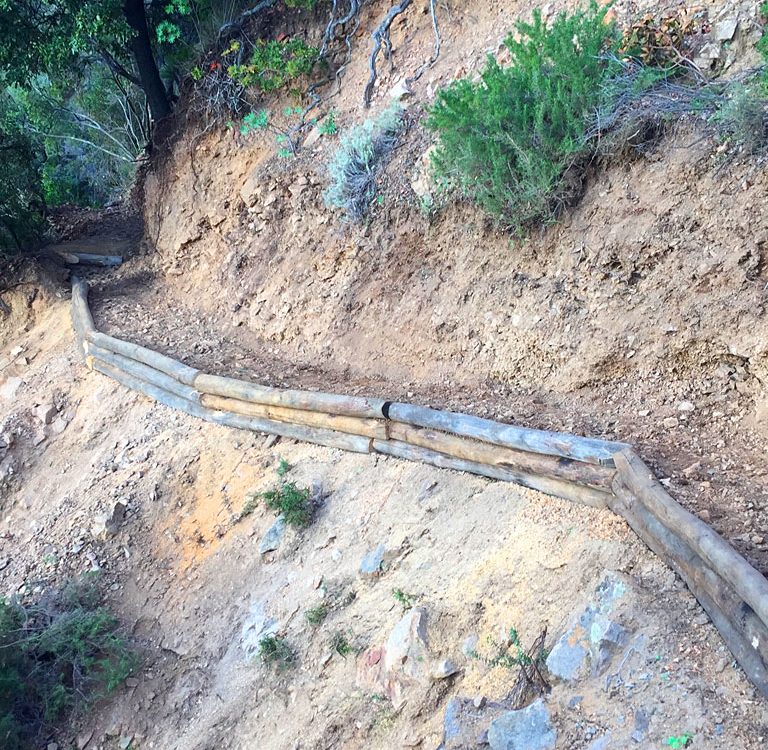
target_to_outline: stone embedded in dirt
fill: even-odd
[[[574,681],[584,676],[590,667],[594,674],[600,673],[609,659],[614,646],[624,643],[628,632],[610,617],[617,603],[626,593],[626,584],[613,573],[607,573],[597,588],[594,598],[578,616],[573,624],[559,639],[548,656],[546,663],[550,674],[566,681]]]
[[[407,687],[421,683],[426,687],[429,683],[429,676],[427,666],[429,656],[426,627],[426,611],[420,607],[415,607],[407,612],[395,626],[391,632],[385,645],[368,648],[360,656],[357,663],[357,683],[359,687],[386,695],[398,711],[406,701],[404,694]]]
[[[286,525],[285,517],[282,514],[277,517],[275,521],[265,534],[262,539],[259,546],[259,551],[262,555],[268,552],[277,550],[285,533]]]
[[[678,427],[680,421],[675,417],[668,417],[662,420],[663,426],[669,429],[672,429]]]
[[[380,544],[367,552],[361,561],[358,572],[361,577],[373,578],[381,575],[386,549],[384,544]]]
[[[677,410],[681,412],[693,412],[695,409],[695,405],[689,401],[685,400],[677,403]]]
[[[492,750],[548,750],[555,747],[557,736],[556,731],[551,721],[549,711],[543,700],[539,699],[525,708],[513,711],[508,711],[492,721],[488,730],[488,743]]]
[[[462,643],[461,649],[462,653],[468,658],[473,658],[479,642],[479,636],[476,634],[469,634]]]
[[[714,35],[716,40],[724,42],[733,39],[737,29],[739,22],[738,18],[730,17],[717,22],[714,27]]]
[[[91,527],[91,533],[94,538],[103,540],[109,537],[116,535],[125,518],[127,506],[123,501],[116,501],[108,512],[96,516]]]
[[[648,730],[650,717],[644,709],[635,710],[634,719],[634,728],[631,737],[634,742],[639,743],[643,742]]]
[[[389,90],[389,96],[395,101],[401,101],[401,100],[411,96],[413,92],[408,84],[407,79],[404,78]]]
[[[443,724],[443,738],[441,747],[445,750],[464,750],[482,745],[487,745],[487,732],[490,722],[503,714],[506,709],[498,703],[488,703],[483,699],[480,706],[476,706],[476,701],[466,698],[454,697],[449,700],[446,706]]]
[[[445,679],[454,675],[460,671],[458,667],[451,661],[447,659],[443,659],[434,664],[431,671],[431,677],[436,680],[440,680]]]
[[[259,650],[259,644],[262,638],[269,635],[273,635],[279,631],[279,625],[278,620],[268,615],[266,611],[265,602],[259,601],[252,605],[243,623],[241,631],[241,647],[249,659],[255,656]]]
[[[93,737],[94,731],[92,730],[87,730],[77,735],[76,744],[77,750],[85,750]]]
[[[36,407],[34,411],[35,415],[43,424],[47,425],[51,424],[58,414],[58,409],[52,404],[41,404]]]
[[[4,383],[0,387],[0,398],[8,401],[13,400],[16,396],[18,391],[23,384],[24,381],[18,377],[11,377],[6,379]]]
[[[278,443],[280,439],[280,435],[268,435],[265,439],[262,446],[264,450],[274,447]]]

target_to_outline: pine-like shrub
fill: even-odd
[[[490,55],[479,81],[460,79],[439,92],[426,124],[439,134],[439,144],[433,157],[434,176],[439,187],[456,191],[476,201],[503,224],[519,231],[534,222],[553,220],[559,209],[575,196],[574,180],[567,179],[567,172],[590,153],[585,132],[603,98],[604,84],[620,65],[611,52],[617,41],[615,26],[606,22],[607,8],[599,8],[593,1],[587,9],[570,14],[561,13],[548,28],[539,10],[534,11],[531,23],[519,22],[505,43],[511,57],[510,65],[502,66]]]

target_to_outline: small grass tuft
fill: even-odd
[[[295,654],[285,639],[281,637],[273,635],[266,635],[260,639],[258,653],[260,658],[263,663],[280,671],[293,666],[296,660]]]
[[[416,599],[415,595],[406,593],[400,589],[396,588],[392,592],[393,597],[397,602],[401,604],[404,610],[409,610],[414,606]]]
[[[345,634],[340,631],[338,631],[332,636],[330,644],[332,651],[343,658],[345,658],[355,650],[353,646],[349,641]]]
[[[277,475],[282,478],[290,471],[292,467],[288,461],[284,458],[280,458],[278,466],[276,470]]]
[[[309,488],[299,488],[294,482],[284,482],[273,489],[260,494],[269,508],[283,515],[287,524],[298,527],[307,527],[311,521],[314,509]]]
[[[319,626],[326,618],[328,614],[328,606],[321,604],[317,606],[306,610],[304,614],[306,621],[313,626]]]

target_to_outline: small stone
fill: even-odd
[[[138,687],[139,683],[139,679],[132,677],[130,677],[125,680],[126,687],[130,688],[134,688]]]
[[[447,659],[445,659],[436,663],[433,667],[431,673],[432,679],[439,680],[445,679],[459,672],[459,668],[454,663]]]
[[[262,539],[259,546],[259,551],[262,555],[268,552],[277,550],[284,535],[286,526],[285,518],[281,513],[265,534]]]
[[[752,535],[751,540],[754,544],[761,545],[764,543],[765,539],[762,535]]]
[[[9,401],[13,400],[16,396],[18,391],[23,384],[23,380],[18,377],[9,377],[0,387],[0,398]]]
[[[715,39],[722,42],[731,40],[734,36],[739,23],[738,18],[731,17],[717,22],[714,29],[715,33]]]
[[[123,501],[116,501],[109,512],[100,515],[95,518],[91,527],[91,532],[95,539],[104,539],[116,535],[125,517],[127,506]]]
[[[486,703],[486,698],[483,696],[478,696],[473,699],[473,706],[478,709],[480,709],[484,707]]]
[[[133,739],[133,735],[124,735],[119,738],[118,746],[119,750],[128,750],[131,746]]]
[[[399,101],[412,95],[412,91],[409,86],[406,79],[403,79],[395,85],[389,92],[389,97],[396,101]]]
[[[24,352],[24,348],[22,345],[18,345],[10,350],[10,354],[11,358],[15,358],[17,357]]]
[[[692,412],[695,410],[695,406],[692,402],[688,401],[682,401],[677,404],[677,410],[681,412]]]
[[[368,551],[361,561],[358,572],[361,577],[366,577],[370,578],[379,576],[381,572],[386,550],[384,544],[380,544],[373,549]]]
[[[43,424],[48,425],[54,420],[58,413],[58,411],[53,404],[41,404],[35,408],[35,415]]]
[[[78,735],[76,739],[76,744],[77,750],[86,750],[86,749],[92,738],[94,733],[93,730],[86,730]]]
[[[555,747],[557,736],[555,729],[552,724],[549,712],[543,700],[539,699],[525,708],[520,710],[506,712],[491,723],[488,732],[488,743],[492,750],[548,750]]]
[[[48,743],[47,748],[47,750],[59,750],[59,746],[57,743],[53,742],[52,743]]]
[[[680,421],[675,417],[668,417],[662,420],[663,426],[669,429],[672,429],[678,427]]]
[[[694,625],[701,626],[705,625],[709,622],[709,618],[706,613],[702,612],[695,616],[692,621]]]
[[[263,446],[264,449],[269,449],[275,446],[280,439],[280,435],[268,435],[264,441]]]
[[[461,647],[462,652],[467,658],[471,658],[475,655],[479,639],[478,635],[474,634],[471,634],[466,637]]]

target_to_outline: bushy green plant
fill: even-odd
[[[750,84],[737,84],[731,91],[712,119],[725,139],[734,145],[744,148],[748,153],[757,154],[765,152],[768,148],[768,102],[760,95],[765,92],[762,86],[754,82]]]
[[[572,195],[565,174],[588,150],[585,138],[587,123],[601,104],[603,85],[620,64],[608,53],[616,42],[615,26],[606,22],[607,8],[599,8],[593,1],[587,9],[570,14],[561,13],[548,28],[539,10],[534,10],[532,22],[516,24],[517,36],[510,35],[505,42],[512,61],[504,68],[490,55],[479,81],[460,79],[439,92],[426,124],[441,137],[432,162],[438,185],[454,190],[472,199],[507,226],[518,230],[533,222],[551,220]]]
[[[403,124],[402,108],[395,104],[375,118],[369,119],[347,132],[340,140],[340,144],[329,166],[330,184],[324,195],[326,203],[330,206],[343,209],[350,219],[357,221],[365,219],[376,196],[376,176],[394,147]]]
[[[275,635],[266,635],[259,640],[259,657],[264,664],[274,667],[279,670],[285,669],[291,666],[295,663],[295,654],[285,639]]]
[[[0,746],[8,750],[25,750],[37,747],[43,730],[66,713],[114,690],[132,671],[136,662],[119,633],[117,621],[109,611],[98,604],[98,593],[92,582],[80,582],[66,587],[63,591],[48,595],[36,603],[24,605],[19,602],[0,599]]]
[[[313,626],[319,626],[324,621],[328,614],[328,606],[321,604],[305,611],[305,618],[308,623]]]
[[[314,507],[311,498],[310,488],[300,488],[293,482],[283,482],[273,489],[260,494],[269,508],[283,515],[287,524],[300,527],[309,525],[314,511]]]
[[[300,39],[292,39],[284,41],[271,40],[267,41],[260,40],[256,43],[249,62],[245,64],[234,64],[228,67],[228,73],[236,82],[245,87],[254,86],[266,93],[284,88],[287,84],[303,75],[309,75],[318,59],[319,50]]]

